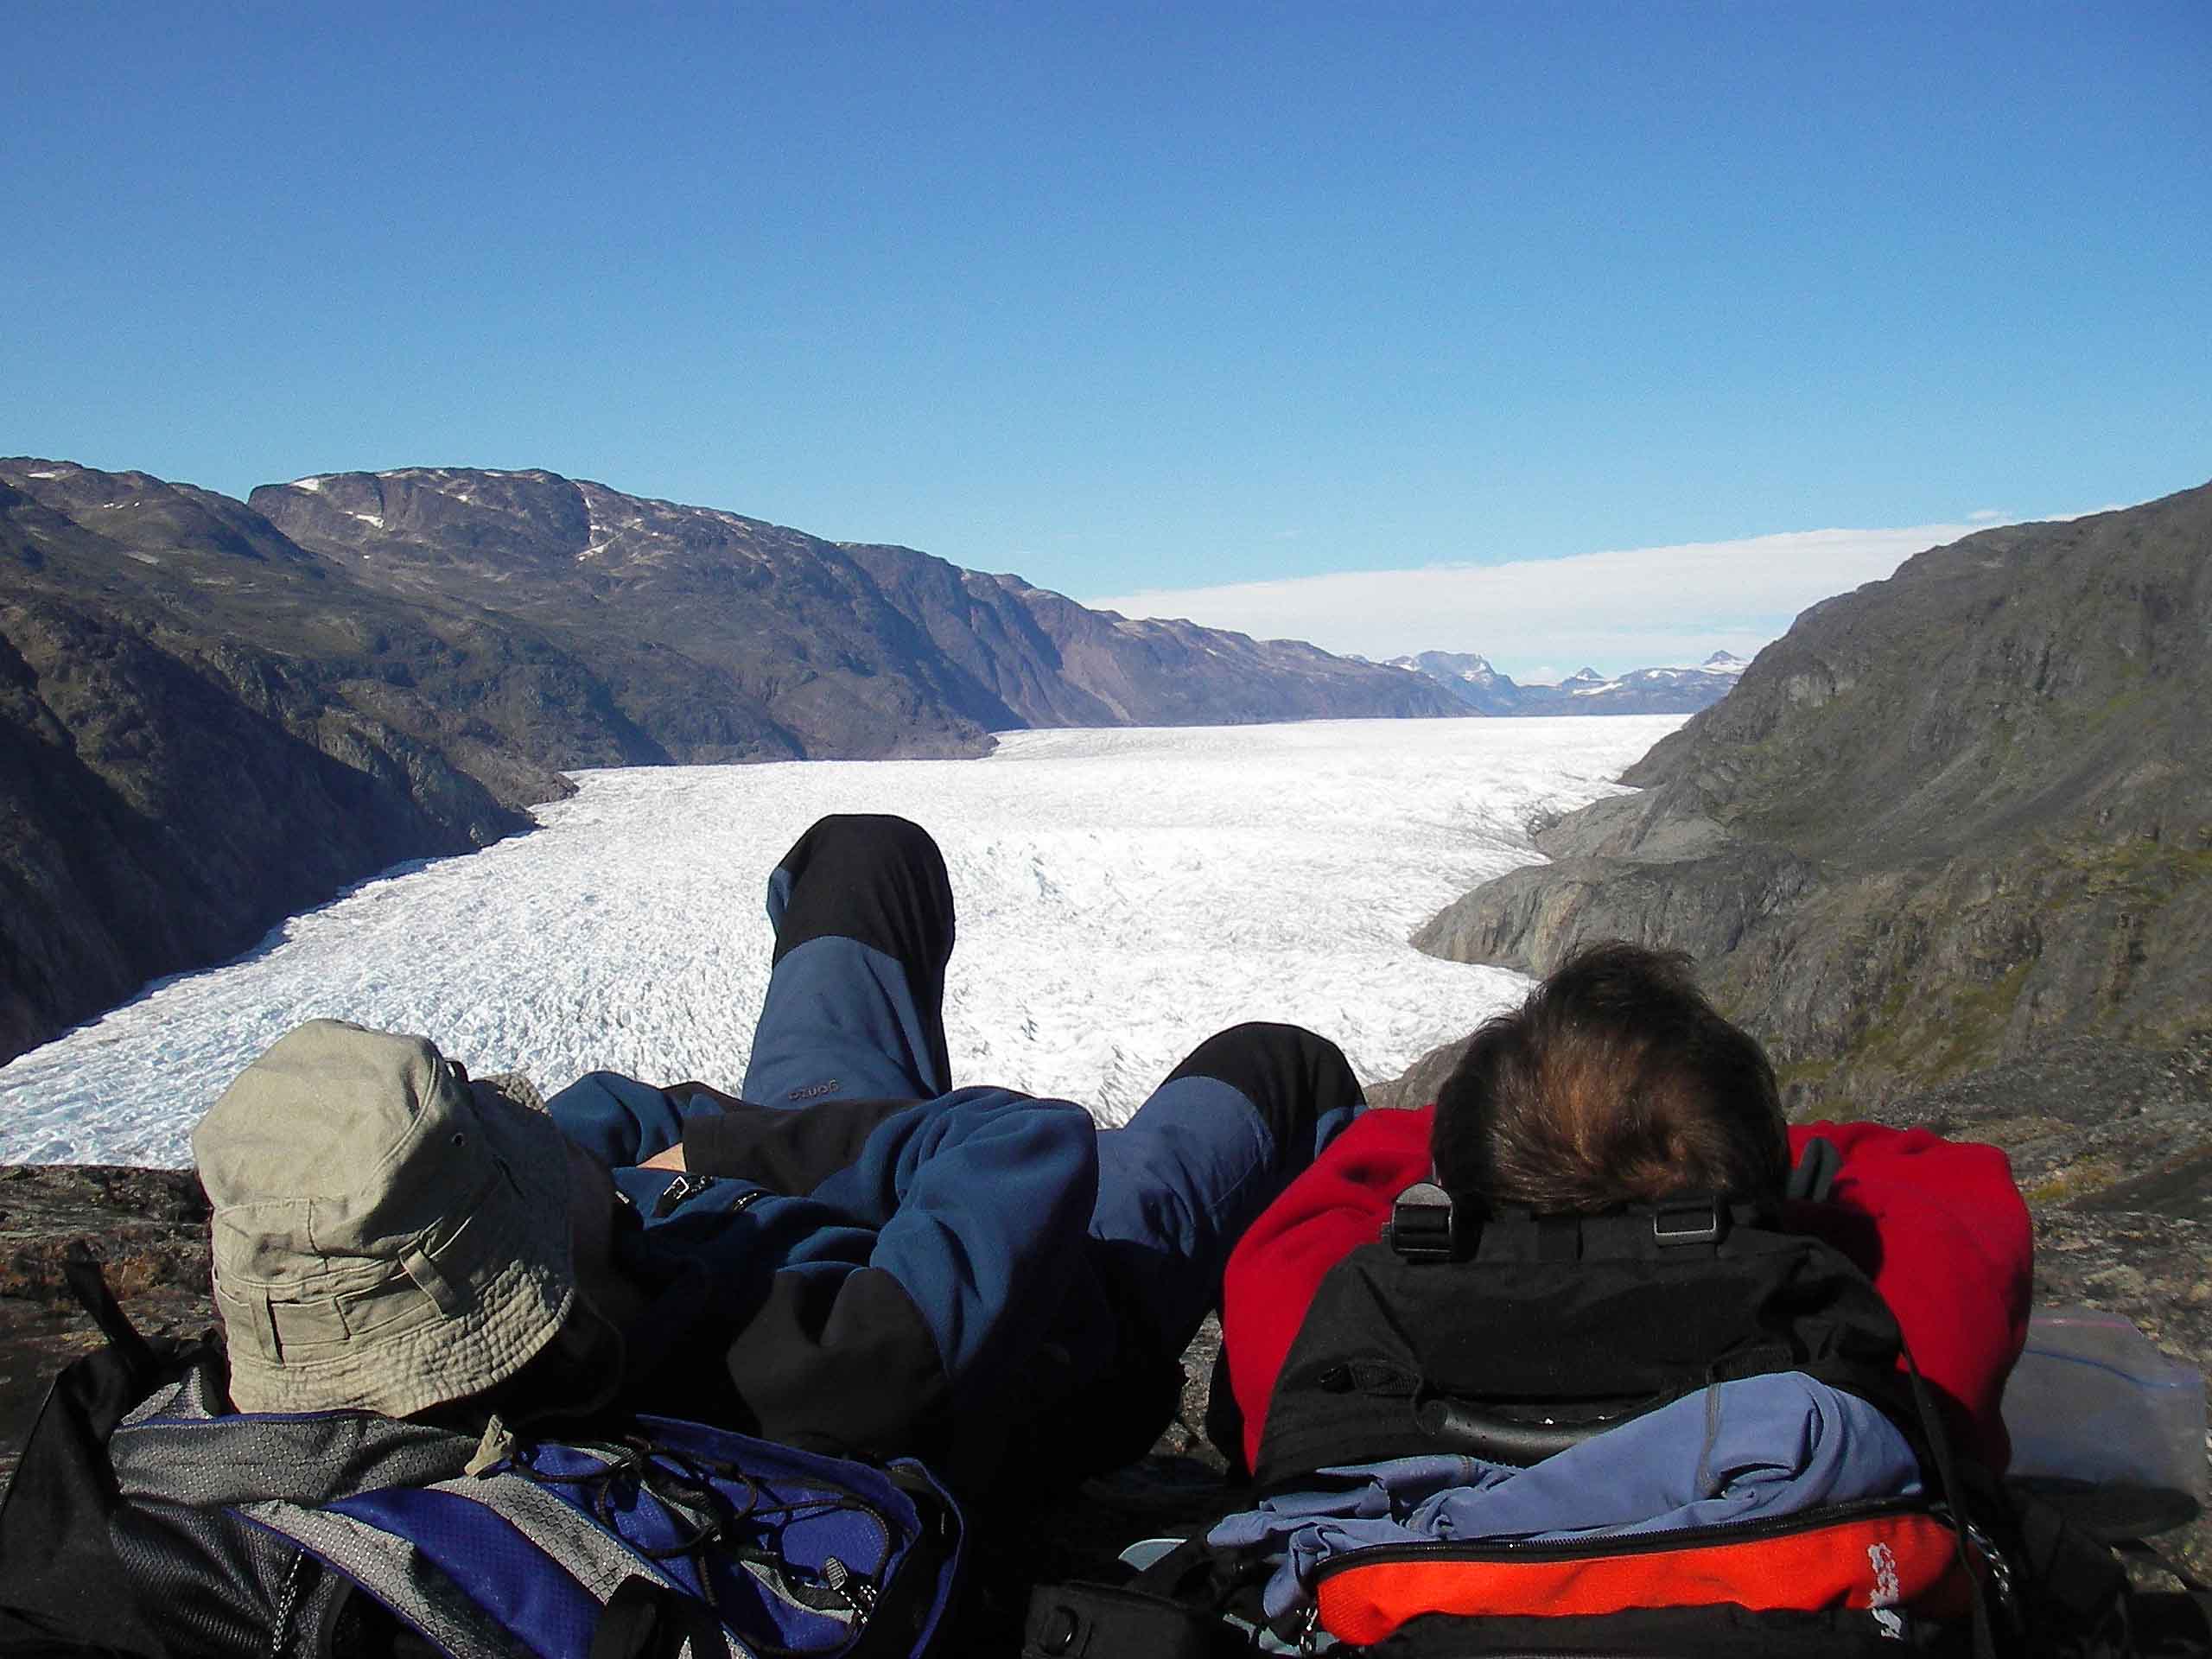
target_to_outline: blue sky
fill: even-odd
[[[895,540],[1075,594],[1279,632],[1263,596],[1326,577],[1303,632],[1339,650],[1484,650],[1511,672],[1657,661],[1661,639],[1752,644],[1927,531],[2140,501],[2212,475],[2212,12],[2194,1],[2102,8],[1643,4],[1127,7],[37,7],[10,15],[0,288],[10,340],[0,449],[143,470],[232,493],[314,472],[421,464],[545,467],[638,493],[727,507],[839,538]],[[1489,594],[1452,613],[1418,576],[1558,561],[1548,621]],[[1605,599],[1605,554],[1642,556],[1647,597],[1578,637],[1558,617]],[[1722,573],[1671,594],[1666,571]]]

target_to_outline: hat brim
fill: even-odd
[[[426,1293],[419,1307],[364,1339],[334,1344],[327,1354],[288,1353],[278,1364],[232,1344],[230,1393],[241,1412],[290,1413],[353,1408],[404,1417],[492,1389],[513,1376],[551,1341],[579,1306],[572,1262],[566,1140],[553,1119],[486,1080],[467,1087],[474,1115],[509,1189],[493,1192],[471,1213],[436,1261],[440,1275],[457,1288],[458,1306],[441,1310]]]

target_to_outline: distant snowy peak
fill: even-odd
[[[1707,707],[1725,696],[1749,664],[1726,651],[1715,651],[1700,664],[1645,668],[1608,677],[1587,664],[1555,685],[1521,685],[1497,671],[1484,657],[1471,653],[1430,652],[1392,658],[1388,665],[1421,674],[1448,690],[1472,713],[1495,715],[1688,713]]]
[[[1487,658],[1480,655],[1433,652],[1390,658],[1386,665],[1421,673],[1440,681],[1457,681],[1471,685],[1484,687],[1511,683],[1497,673]]]
[[[1486,658],[1478,654],[1429,652],[1392,658],[1386,665],[1417,674],[1444,687],[1458,702],[1471,712],[1485,715],[1511,715],[1522,691],[1510,678],[1497,671]]]

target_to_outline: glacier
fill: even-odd
[[[944,849],[959,914],[945,1014],[956,1084],[988,1083],[1084,1103],[1103,1124],[1122,1122],[1191,1047],[1217,1028],[1255,1018],[1305,1024],[1341,1044],[1363,1081],[1383,1080],[1522,995],[1521,975],[1427,958],[1406,943],[1412,929],[1471,885],[1538,858],[1530,824],[1619,790],[1611,779],[1683,716],[1344,721],[1272,726],[1016,731],[983,759],[581,771],[575,797],[537,810],[537,830],[471,855],[391,871],[282,925],[239,960],[152,984],[130,1002],[0,1068],[0,1160],[188,1164],[190,1128],[248,1060],[296,1022],[321,1014],[429,1035],[475,1071],[522,1070],[549,1091],[594,1068],[736,1088],[770,964],[763,884],[776,858],[825,812],[895,812],[924,824]]]

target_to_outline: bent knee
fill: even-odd
[[[1229,1028],[1203,1041],[1176,1070],[1173,1077],[1205,1076],[1226,1083],[1249,1100],[1274,1133],[1279,1145],[1310,1141],[1315,1124],[1332,1114],[1350,1112],[1363,1103],[1360,1088],[1347,1060],[1336,1044],[1306,1028],[1288,1024],[1250,1022]]]
[[[1348,1066],[1336,1044],[1304,1027],[1285,1023],[1252,1021],[1229,1027],[1205,1039],[1187,1057],[1177,1072],[1216,1076],[1232,1082],[1225,1069],[1258,1065],[1273,1068],[1309,1071],[1337,1065]]]
[[[933,838],[919,825],[898,816],[877,814],[831,814],[817,819],[799,838],[781,864],[796,875],[802,865],[825,859],[844,867],[867,862],[942,864],[942,856]]]

